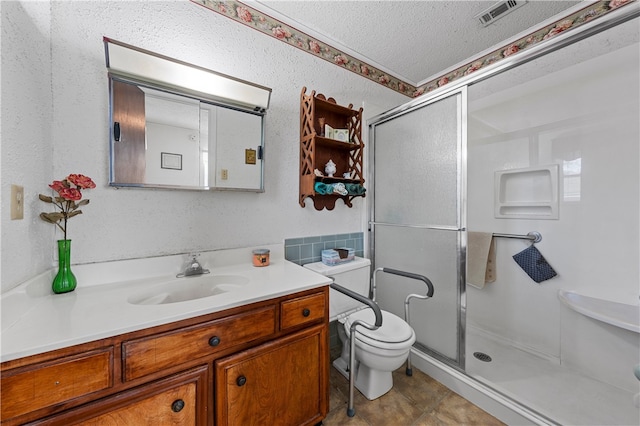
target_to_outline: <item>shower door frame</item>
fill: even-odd
[[[418,342],[413,345],[423,352],[463,372],[465,367],[466,291],[466,220],[467,215],[466,206],[466,156],[467,134],[467,89],[465,85],[438,95],[408,104],[400,110],[392,110],[373,118],[369,124],[369,161],[370,185],[368,230],[369,234],[369,251],[372,262],[372,272],[377,268],[375,253],[375,234],[374,229],[376,225],[457,232],[457,291],[459,296],[457,301],[457,321],[456,328],[458,337],[456,351],[458,359],[452,359]],[[456,107],[457,111],[456,160],[456,185],[457,193],[456,226],[452,226],[428,224],[421,225],[413,224],[394,224],[375,221],[375,127],[406,114],[422,109],[451,97],[458,97]]]

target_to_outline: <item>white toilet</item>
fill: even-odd
[[[407,360],[411,347],[416,339],[414,331],[404,320],[389,312],[382,311],[382,326],[376,330],[369,330],[364,327],[358,327],[356,331],[356,364],[355,387],[370,400],[376,399],[389,391],[393,385],[392,372],[401,366]],[[341,357],[335,360],[333,365],[348,379],[350,326],[355,320],[362,320],[372,325],[376,322],[372,309],[349,297],[332,289],[330,289],[330,321],[337,319],[342,326],[338,326],[338,333],[343,346]],[[305,267],[323,275],[332,277],[335,283],[369,298],[370,282],[370,260],[356,257],[353,261],[335,266],[329,266],[319,262],[304,265]]]

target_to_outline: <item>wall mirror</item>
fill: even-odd
[[[269,89],[105,38],[105,49],[109,79],[110,103],[110,185],[117,187],[137,187],[263,191],[264,123],[271,93]]]

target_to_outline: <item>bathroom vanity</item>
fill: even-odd
[[[163,305],[119,305],[113,302],[104,309],[94,306],[95,316],[85,321],[103,323],[103,328],[119,329],[121,318],[129,316],[129,311],[143,310],[147,313],[137,313],[139,324],[160,313],[175,310],[177,305],[184,305],[191,314],[180,320],[153,319],[164,323],[70,345],[50,339],[44,347],[61,346],[54,350],[22,349],[25,353],[36,351],[33,355],[17,357],[6,353],[5,334],[10,345],[21,326],[28,335],[45,334],[46,330],[28,331],[38,318],[23,318],[3,329],[3,361],[1,367],[2,424],[93,425],[120,424],[225,425],[266,424],[295,425],[318,424],[328,412],[328,290],[326,278],[308,274],[300,267],[280,259],[265,268],[243,266],[250,281],[237,295],[225,294],[222,302],[215,302],[217,296]],[[65,306],[64,297],[49,295],[25,316],[43,317],[51,305]],[[104,296],[97,287],[83,293],[80,287],[74,301],[74,310],[81,303],[91,303]],[[51,328],[68,325],[70,335],[75,333],[63,315],[50,319]],[[207,298],[213,307],[203,308]],[[299,278],[298,286],[289,280]],[[263,282],[252,282],[262,275]],[[242,304],[241,296],[250,302]],[[102,306],[110,303],[108,296]],[[123,300],[135,300],[125,295]]]

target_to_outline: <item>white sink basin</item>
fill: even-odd
[[[189,301],[213,296],[240,289],[249,282],[248,278],[237,275],[201,275],[199,276],[183,277],[150,287],[145,290],[128,298],[129,303],[137,305],[155,305],[168,304]]]

